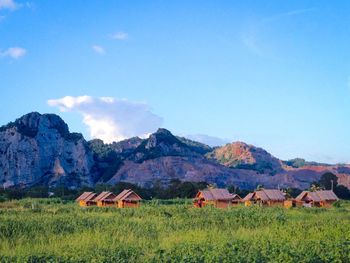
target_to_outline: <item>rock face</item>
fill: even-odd
[[[68,126],[59,116],[51,114],[40,114],[35,112],[27,114],[6,126],[1,127],[0,134],[0,183],[7,186],[16,185],[30,186],[36,184],[46,184],[51,185],[64,184],[73,187],[77,187],[81,185],[94,185],[93,177],[89,174],[93,163],[93,155],[83,137],[79,134],[69,133]]]
[[[113,184],[121,181],[133,183],[146,187],[150,187],[156,183],[165,185],[173,179],[179,179],[183,181],[190,181],[214,183],[221,187],[232,185],[247,189],[252,189],[259,185],[271,188],[284,187],[307,188],[313,182],[318,180],[323,173],[332,172],[338,176],[340,184],[350,187],[350,165],[331,165],[308,162],[300,158],[288,161],[282,161],[260,148],[240,142],[231,143],[214,149],[206,145],[184,138],[175,136],[165,129],[160,129],[147,139],[134,138],[111,144],[104,144],[102,140],[97,139],[86,142],[81,134],[70,133],[67,125],[59,116],[51,114],[40,114],[35,112],[26,115],[7,125],[0,127],[0,186],[8,187],[12,186],[25,187],[36,185],[46,185],[51,186],[64,185],[70,187],[92,186],[98,183],[108,183]]]

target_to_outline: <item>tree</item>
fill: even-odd
[[[312,183],[311,184],[309,190],[313,192],[316,191],[323,190],[323,188],[320,184],[319,182],[314,182]]]
[[[335,189],[336,188],[338,179],[337,176],[330,172],[328,172],[324,174],[320,177],[319,184],[327,190]]]
[[[335,194],[341,199],[345,199],[349,200],[350,198],[350,190],[346,187],[342,185],[337,185],[337,186],[334,190]]]
[[[298,195],[303,191],[297,188],[287,188],[286,191],[286,193],[290,196],[294,198],[298,196]]]

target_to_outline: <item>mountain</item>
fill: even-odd
[[[73,187],[77,187],[81,185],[94,185],[94,178],[90,172],[94,163],[93,158],[93,153],[85,140],[81,134],[74,133],[70,133],[67,125],[59,116],[51,114],[41,114],[34,112],[26,115],[7,125],[0,128],[0,184],[7,186],[22,186],[24,187],[36,184],[68,184]]]
[[[241,142],[236,142],[220,147],[212,148],[207,145],[185,138],[176,136],[166,129],[160,129],[145,139],[134,137],[123,141],[106,144],[101,140],[95,139],[87,142],[81,134],[69,132],[68,126],[59,116],[52,114],[41,114],[34,112],[25,115],[15,121],[0,127],[0,185],[7,187],[13,186],[22,187],[27,187],[35,185],[47,185],[52,186],[63,185],[73,188],[84,186],[92,186],[98,183],[105,183],[114,184],[121,181],[133,183],[145,187],[150,187],[156,184],[161,184],[165,185],[173,179],[179,179],[183,181],[203,181],[221,186],[235,185],[249,190],[261,184],[267,187],[293,187],[303,189],[309,187],[310,183],[318,180],[323,173],[329,171],[337,175],[339,179],[339,183],[350,187],[350,165],[331,165],[308,162],[300,158],[287,161],[281,161],[263,149]]]

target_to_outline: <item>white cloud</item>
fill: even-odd
[[[10,57],[14,59],[20,59],[18,58],[25,56],[27,52],[26,49],[19,47],[12,47],[0,52],[0,57]]]
[[[95,52],[102,55],[106,53],[103,47],[102,47],[98,45],[93,45],[92,48]]]
[[[189,135],[185,136],[186,138],[203,143],[208,145],[212,147],[217,146],[221,146],[231,142],[231,140],[208,135],[202,134],[195,134],[193,135]]]
[[[163,121],[161,117],[151,112],[150,106],[144,103],[130,101],[126,99],[118,99],[111,97],[103,97],[79,96],[77,97],[68,96],[61,98],[48,100],[48,104],[51,106],[58,107],[62,111],[72,111],[79,112],[83,117],[83,123],[88,126],[92,138],[99,138],[108,143],[123,140],[135,136],[146,137],[160,127]]]
[[[118,32],[116,33],[111,36],[113,39],[120,40],[124,40],[128,39],[128,34],[124,32]]]
[[[15,1],[11,0],[0,0],[0,10],[2,9],[6,9],[13,10],[17,9],[19,6]]]

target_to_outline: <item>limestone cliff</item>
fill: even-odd
[[[94,185],[94,180],[90,173],[91,168],[93,164],[93,155],[82,135],[74,133],[70,133],[67,125],[59,116],[51,114],[41,114],[34,112],[28,114],[5,126],[1,127],[0,132],[0,184],[7,186],[17,185],[18,186],[28,186],[36,184],[46,184],[51,185],[64,184],[71,187],[77,187],[83,185]]]

